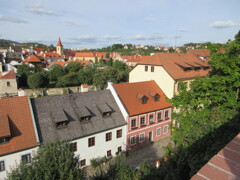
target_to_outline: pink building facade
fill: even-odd
[[[132,116],[130,116],[127,120],[128,124],[127,125],[127,148],[130,149],[143,144],[159,140],[160,139],[167,136],[171,133],[170,129],[172,108],[164,108],[166,109],[162,109],[155,111],[143,114]]]

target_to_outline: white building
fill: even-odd
[[[26,162],[30,162],[33,154],[36,150],[39,144],[39,140],[34,118],[31,107],[28,97],[10,97],[6,98],[0,98],[0,179],[6,178],[8,172],[14,167],[22,161]]]
[[[43,144],[48,141],[53,141],[57,139],[72,141],[75,153],[80,156],[81,166],[89,165],[91,159],[96,158],[105,157],[103,156],[109,157],[113,156],[118,152],[124,151],[126,148],[126,122],[109,89],[101,91],[88,92],[59,96],[51,96],[34,99],[32,102],[36,116],[36,120],[39,122],[39,126],[42,142]]]

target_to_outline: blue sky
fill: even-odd
[[[0,13],[0,38],[14,40],[21,42],[40,42],[48,45],[52,44],[56,45],[58,37],[60,36],[64,47],[95,48],[108,46],[117,43],[130,43],[144,45],[161,45],[172,46],[176,43],[178,45],[182,45],[189,42],[216,42],[224,43],[229,39],[234,39],[235,34],[240,30],[240,0],[157,0],[67,0],[1,0]]]

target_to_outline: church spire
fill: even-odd
[[[63,47],[60,37],[59,37],[58,41],[57,46],[59,46]]]

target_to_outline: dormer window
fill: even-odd
[[[159,94],[155,94],[154,99],[155,102],[158,102],[160,98],[160,95]]]
[[[87,122],[91,119],[92,115],[89,109],[85,106],[82,106],[78,108],[77,107],[76,111],[79,117],[80,122],[82,122],[86,121]]]
[[[91,116],[87,116],[79,118],[82,120],[80,121],[89,121],[91,118]]]
[[[111,116],[111,115],[113,111],[108,104],[104,103],[105,104],[101,104],[97,106],[103,117],[107,117]]]
[[[59,113],[55,113],[53,114],[52,112],[54,120],[56,124],[56,128],[58,129],[67,127],[68,122],[69,123],[68,119],[64,110],[60,110],[60,111],[57,112]]]
[[[0,116],[0,144],[2,144],[6,143],[10,140],[11,134],[10,126],[8,116],[6,115],[2,115],[4,116]]]
[[[147,104],[148,98],[145,96],[144,95],[141,99],[142,104]]]

